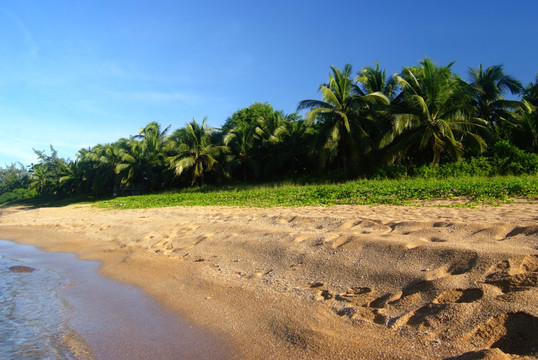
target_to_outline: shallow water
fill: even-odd
[[[31,246],[17,244],[9,241],[0,240],[0,359],[7,359],[220,359],[228,358],[227,346],[214,335],[192,326],[174,313],[168,311],[146,296],[137,288],[102,277],[97,274],[98,262],[78,260],[73,254],[43,252]],[[28,266],[39,270],[32,272],[15,272],[8,269],[13,266]]]

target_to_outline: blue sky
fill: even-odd
[[[220,127],[232,113],[255,102],[268,102],[276,109],[289,113],[294,112],[299,101],[319,97],[318,86],[328,78],[329,66],[350,63],[356,71],[377,61],[390,75],[427,57],[442,65],[456,60],[453,70],[465,78],[469,67],[504,64],[506,72],[526,84],[533,81],[538,70],[538,4],[535,0],[505,1],[361,1],[276,0],[268,1],[94,0],[90,1],[28,0],[3,0],[0,7],[0,167],[18,161],[26,165],[37,161],[32,149],[48,150],[51,143],[62,157],[74,159],[79,149],[133,135],[152,120],[176,130],[195,118],[200,121],[206,116],[211,126]]]

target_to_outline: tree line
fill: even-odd
[[[331,66],[328,81],[319,86],[320,99],[300,100],[296,113],[288,114],[275,110],[269,103],[255,103],[232,114],[219,129],[208,127],[206,118],[200,122],[194,119],[183,127],[174,131],[155,122],[150,123],[133,136],[79,150],[74,160],[60,159],[52,145],[49,153],[34,150],[39,160],[27,168],[17,163],[0,169],[0,194],[15,194],[11,197],[53,194],[71,195],[80,194],[107,195],[119,190],[137,186],[149,191],[197,185],[263,181],[302,176],[346,180],[359,177],[419,175],[437,168],[466,165],[470,172],[480,172],[486,167],[496,173],[535,173],[538,169],[538,77],[526,86],[505,72],[502,65],[470,68],[466,80],[451,70],[453,63],[441,67],[426,57],[417,65],[403,68],[400,73],[389,76],[377,63],[354,73],[350,64],[340,68]]]

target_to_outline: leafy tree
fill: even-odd
[[[224,136],[223,140],[224,144],[229,147],[230,151],[227,161],[227,165],[231,172],[238,171],[245,182],[250,177],[258,178],[264,169],[265,176],[278,170],[277,165],[279,154],[276,148],[283,140],[287,132],[287,125],[290,116],[285,114],[281,111],[274,111],[272,105],[256,103],[249,107],[237,111],[229,120],[228,124],[235,124]]]
[[[4,168],[0,168],[0,194],[11,192],[16,189],[23,188],[27,188],[30,183],[30,174],[26,168],[20,163],[14,163]]]
[[[237,111],[228,118],[226,120],[224,125],[222,126],[221,131],[223,134],[227,134],[233,129],[239,126],[244,126],[241,124],[245,123],[250,125],[255,123],[261,118],[267,119],[267,118],[271,117],[274,112],[273,107],[267,103],[263,103],[257,102],[253,104],[246,108],[243,108]]]
[[[61,192],[60,179],[63,175],[68,167],[67,163],[64,159],[57,157],[57,152],[51,144],[50,148],[51,152],[50,156],[43,151],[33,150],[38,157],[39,163],[30,165],[31,181],[30,187],[37,190],[40,195],[49,195],[58,194]]]
[[[395,116],[392,130],[385,135],[381,144],[382,148],[390,144],[389,153],[393,157],[406,152],[411,147],[419,153],[424,153],[424,150],[430,149],[432,166],[438,163],[442,154],[446,153],[455,160],[459,160],[463,154],[462,137],[470,136],[483,149],[486,145],[483,139],[473,131],[483,123],[475,119],[471,114],[471,99],[467,85],[458,77],[452,74],[451,67],[453,63],[446,66],[437,66],[428,57],[420,62],[420,66],[404,68],[401,75],[396,76],[399,85],[402,89],[402,93],[396,101],[398,112]]]

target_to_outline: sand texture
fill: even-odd
[[[219,333],[232,344],[234,358],[245,359],[528,359],[538,357],[538,202],[523,202],[496,207],[462,208],[375,206],[350,206],[258,209],[217,207],[182,207],[140,210],[101,210],[85,205],[40,209],[9,208],[0,210],[0,238],[36,245],[46,250],[75,252],[82,258],[102,261],[102,274],[136,285],[169,308],[186,316],[192,323]]]

